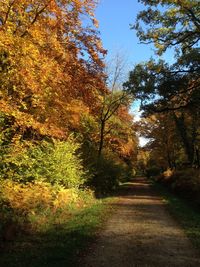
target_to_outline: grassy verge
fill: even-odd
[[[183,199],[168,191],[164,186],[157,183],[153,183],[153,187],[163,196],[164,200],[168,207],[168,209],[174,218],[181,224],[185,231],[187,235],[190,239],[196,248],[200,249],[200,211],[198,207],[194,204]]]
[[[13,242],[7,245],[0,257],[0,267],[42,267],[46,266],[51,267],[78,266],[78,262],[80,257],[80,252],[83,252],[85,247],[94,239],[97,232],[100,228],[111,210],[110,203],[115,200],[111,198],[109,199],[101,200],[89,207],[82,210],[75,210],[71,212],[71,218],[65,221],[61,224],[52,226],[50,229],[33,234],[29,236],[23,236],[19,237]]]

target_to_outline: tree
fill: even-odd
[[[77,1],[57,0],[34,1],[30,0],[26,1],[22,0],[17,1],[3,0],[0,6],[0,61],[1,71],[0,75],[1,83],[0,107],[2,112],[14,118],[18,131],[25,132],[29,131],[36,132],[41,135],[47,135],[62,138],[66,137],[67,133],[73,126],[68,114],[74,114],[74,111],[69,111],[75,98],[79,103],[78,107],[82,104],[89,107],[92,113],[100,103],[96,96],[100,91],[104,91],[105,86],[103,70],[104,65],[101,59],[105,51],[102,47],[100,39],[95,28],[97,23],[94,17],[95,0]],[[89,20],[88,27],[83,21],[83,16]]]
[[[178,0],[174,1],[170,0],[140,0],[148,9],[141,11],[137,16],[136,24],[132,27],[137,30],[137,34],[141,42],[146,43],[154,43],[159,55],[166,51],[167,48],[174,47],[180,52],[180,48],[184,53],[193,48],[199,46],[200,34],[200,8],[198,0]]]
[[[149,140],[145,147],[150,153],[151,163],[156,166],[163,169],[171,168],[175,168],[185,156],[180,136],[177,133],[176,125],[173,116],[172,112],[165,113],[158,113],[142,119],[140,123],[140,133],[144,136]]]
[[[186,57],[180,57],[177,63],[175,63],[172,67],[162,61],[161,60],[157,63],[152,60],[146,63],[138,64],[130,74],[129,81],[123,85],[133,93],[136,98],[141,100],[143,110],[145,111],[144,116],[149,116],[150,114],[161,113],[165,112],[173,114],[172,118],[175,122],[176,127],[185,149],[186,154],[191,165],[193,162],[194,164],[195,156],[194,152],[198,137],[199,126],[200,98],[199,88],[200,88],[198,71],[199,65],[199,51],[193,51]],[[188,56],[192,54],[192,55],[196,54],[196,58]]]
[[[119,92],[112,92],[106,96],[105,97],[103,101],[103,103],[100,114],[100,119],[99,117],[100,123],[100,139],[98,152],[99,158],[101,155],[104,143],[105,136],[110,133],[112,129],[112,125],[106,129],[107,123],[111,118],[117,112],[120,107],[120,106],[125,105],[127,104],[128,96],[125,92]]]
[[[124,84],[125,88],[131,91],[135,97],[141,100],[141,106],[144,111],[144,115],[148,117],[149,115],[161,113],[165,116],[169,113],[173,120],[176,126],[176,130],[183,145],[190,164],[196,162],[199,166],[199,133],[200,81],[199,77],[200,65],[200,52],[199,48],[200,32],[200,8],[198,0],[179,0],[175,1],[167,0],[140,0],[147,8],[139,13],[133,28],[137,30],[137,34],[141,42],[149,44],[153,43],[156,49],[157,54],[161,55],[169,48],[174,48],[176,53],[176,63],[171,66],[160,59],[158,62],[151,60],[149,62],[138,64],[130,74],[129,81]]]
[[[108,123],[110,121],[112,121],[113,116],[118,115],[117,113],[122,106],[126,106],[129,105],[130,100],[130,96],[126,92],[122,90],[122,82],[123,74],[125,67],[126,64],[124,58],[118,53],[117,53],[112,60],[112,62],[107,64],[107,92],[104,93],[102,101],[102,105],[100,109],[99,121],[100,123],[100,138],[98,152],[99,158],[101,155],[105,137],[116,127],[111,123],[109,126]]]
[[[160,59],[157,63],[153,60],[147,61],[149,62],[139,64],[135,66],[134,70],[130,72],[129,79],[124,85],[125,88],[130,91],[138,98],[142,101],[142,106],[145,108],[160,111],[171,110],[175,110],[180,108],[194,105],[198,108],[200,99],[199,90],[200,85],[199,74],[200,52],[198,49],[185,56],[180,57],[176,63],[171,66]]]

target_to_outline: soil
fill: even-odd
[[[170,267],[200,267],[200,256],[189,241],[181,227],[170,215],[162,199],[152,188],[146,179],[141,177],[134,180],[121,190],[118,202],[113,204],[115,207],[115,211],[107,222],[104,229],[101,232],[96,242],[88,252],[86,257],[82,261],[81,266],[88,267]]]

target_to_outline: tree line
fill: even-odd
[[[117,168],[121,165],[125,169],[131,169],[132,162],[136,155],[137,139],[129,109],[131,101],[129,94],[115,88],[119,73],[115,72],[112,83],[108,84],[108,76],[106,72],[105,59],[106,51],[102,46],[98,31],[98,23],[94,15],[95,8],[97,4],[95,0],[79,1],[56,0],[34,1],[17,1],[3,0],[0,6],[0,71],[1,89],[0,95],[1,159],[2,179],[17,180],[20,172],[20,181],[33,181],[43,176],[43,180],[57,184],[56,179],[45,177],[47,172],[43,170],[41,175],[36,174],[39,167],[35,162],[34,153],[43,153],[45,159],[45,147],[51,147],[49,152],[66,153],[64,146],[59,142],[69,142],[69,148],[74,141],[74,148],[78,142],[78,149],[71,153],[81,158],[82,165],[89,173],[86,183],[100,187],[114,187],[121,174],[114,178],[110,173],[105,180],[96,177],[101,173],[101,163],[106,157],[110,162],[111,168]],[[62,186],[69,184],[63,180],[68,179],[67,175],[63,174],[64,178],[58,183]],[[118,62],[113,71],[120,67]],[[29,169],[29,175],[24,171]],[[11,174],[7,175],[9,169]]]
[[[136,30],[141,43],[149,44],[153,43],[157,55],[157,59],[150,59],[148,62],[137,64],[130,73],[128,81],[124,83],[125,88],[133,94],[140,101],[143,114],[143,118],[140,125],[141,134],[150,139],[145,152],[149,151],[151,164],[159,167],[163,169],[172,168],[180,168],[186,166],[200,167],[200,50],[199,46],[200,34],[200,9],[198,1],[190,1],[186,0],[176,1],[163,0],[153,1],[143,0],[139,1],[147,7],[138,14],[136,21],[132,28]],[[174,63],[170,64],[160,57],[167,51],[165,50],[169,50],[173,58]]]
[[[41,222],[54,221],[49,219],[54,213],[54,219],[61,218],[62,211],[71,205],[83,206],[93,200],[93,191],[100,196],[116,188],[119,184],[132,176],[136,168],[144,170],[148,167],[156,167],[163,170],[181,168],[187,165],[191,167],[200,167],[200,146],[199,142],[200,118],[199,64],[200,60],[199,40],[200,36],[200,13],[198,1],[140,0],[147,8],[140,12],[133,27],[136,31],[141,42],[154,43],[158,56],[162,55],[169,47],[174,54],[174,63],[170,64],[160,59],[137,64],[131,72],[127,81],[121,87],[121,72],[123,64],[117,56],[111,75],[106,71],[105,56],[107,52],[102,46],[101,39],[98,32],[98,22],[94,15],[97,2],[93,0],[27,0],[2,0],[0,6],[0,155],[0,179],[1,185],[0,192],[1,220],[5,225],[11,221],[9,225],[32,224],[39,226]],[[140,100],[144,118],[137,125],[129,112],[133,99]],[[145,148],[139,149],[138,132],[150,140]]]

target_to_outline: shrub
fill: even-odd
[[[93,166],[93,171],[94,175],[92,179],[90,181],[90,185],[91,185],[95,188],[96,192],[105,193],[107,193],[114,190],[118,187],[119,183],[126,180],[127,178],[127,170],[126,165],[121,162],[115,160],[108,156],[104,155],[95,162]]]
[[[27,184],[23,184],[15,182],[8,180],[4,180],[1,185],[1,204],[6,216],[6,208],[8,212],[7,214],[9,218],[10,214],[9,213],[10,210],[15,216],[26,218],[29,214],[41,211],[43,213],[47,210],[51,209],[53,204],[53,192],[51,187],[48,183],[40,182],[36,182]]]
[[[147,169],[146,170],[146,174],[148,178],[156,176],[160,174],[161,172],[160,168],[159,168],[155,166],[151,167]]]
[[[131,177],[135,177],[137,173],[136,169],[132,168],[134,169],[131,169],[130,174]]]
[[[14,147],[7,156],[4,161],[2,170],[1,175],[0,173],[1,178],[6,178],[11,179],[14,181],[23,182],[40,181],[49,182],[53,185],[60,185],[66,188],[77,188],[85,182],[86,176],[86,172],[84,171],[80,157],[76,154],[78,147],[79,149],[79,144],[75,143],[72,138],[67,141],[54,141],[53,143],[49,143],[44,141],[38,145],[34,145],[30,144],[27,148],[27,142],[19,147]]]
[[[180,192],[187,193],[192,196],[196,195],[197,192],[200,193],[200,174],[199,170],[194,169],[190,168],[191,169],[188,169],[176,171],[174,173],[172,176],[172,181],[171,185],[173,189]]]
[[[168,171],[170,170],[168,170],[161,175],[160,178],[161,182],[163,183],[179,194],[185,198],[188,198],[197,202],[200,204],[200,172],[198,169],[188,168],[188,169]]]
[[[54,211],[58,209],[62,209],[68,207],[69,207],[70,204],[77,202],[78,198],[78,194],[77,190],[73,189],[69,189],[61,188],[58,190],[56,190],[56,193],[55,198],[53,202],[53,205]]]
[[[169,168],[167,170],[162,173],[158,176],[156,178],[157,181],[161,180],[161,181],[167,185],[172,183],[173,178],[174,176],[175,170],[173,170]]]
[[[88,189],[83,190],[73,189],[74,188],[68,189],[58,186],[55,187],[48,183],[38,181],[31,183],[24,184],[9,180],[2,181],[0,193],[0,236],[7,233],[9,229],[17,226],[17,231],[28,228],[29,229],[46,229],[52,225],[60,223],[69,218],[72,209],[79,209],[94,203],[95,199],[92,191]]]

